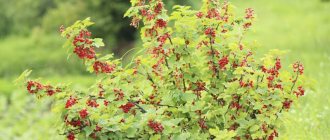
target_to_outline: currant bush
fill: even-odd
[[[68,40],[65,46],[86,64],[88,71],[97,74],[99,78],[88,91],[72,91],[69,86],[54,87],[49,85],[45,86],[37,81],[26,79],[28,92],[41,98],[46,95],[54,97],[56,110],[61,113],[63,124],[59,126],[59,130],[70,140],[77,139],[150,139],[154,140],[163,139],[237,139],[272,140],[277,137],[282,113],[289,110],[293,103],[305,93],[304,85],[303,66],[299,61],[293,64],[292,70],[287,71],[282,69],[281,56],[281,51],[277,50],[271,51],[262,58],[255,58],[254,43],[244,41],[244,36],[250,29],[256,17],[254,10],[250,8],[246,9],[245,14],[240,17],[235,14],[235,7],[228,2],[221,2],[217,0],[203,0],[203,4],[200,10],[193,10],[188,6],[173,6],[174,11],[169,16],[162,0],[131,0],[132,7],[124,15],[132,18],[132,26],[137,27],[141,26],[141,35],[143,47],[128,65],[122,66],[120,59],[115,59],[110,55],[104,55],[96,54],[95,49],[104,46],[101,38],[93,38],[87,27],[93,24],[88,18],[69,27],[60,29],[62,36]]]

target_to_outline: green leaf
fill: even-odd
[[[258,125],[252,125],[254,126],[250,127],[249,131],[250,129],[250,132],[254,132],[260,129],[260,126]]]
[[[255,103],[254,107],[253,108],[253,109],[258,110],[262,108],[263,106],[263,104],[261,103]]]
[[[82,25],[83,23],[84,27],[87,27],[94,24],[95,23],[91,21],[90,18],[91,17],[88,17],[82,21]]]
[[[21,84],[27,77],[31,74],[32,70],[25,70],[18,78],[14,80],[14,84],[17,85]]]
[[[93,129],[90,127],[86,127],[82,130],[84,130],[86,134],[86,138],[87,137],[93,132]]]
[[[180,123],[183,119],[184,118],[175,118],[177,119],[173,119],[166,121],[162,122],[167,125],[174,126]]]
[[[165,95],[164,95],[162,99],[161,104],[166,105],[170,105],[170,106],[174,105],[174,103],[172,99],[173,98],[171,94],[169,93]]]
[[[100,60],[105,60],[105,61],[113,58],[114,55],[112,54],[108,54],[100,58],[98,59]]]
[[[103,39],[99,38],[94,38],[93,41],[93,45],[98,48],[104,46],[105,45],[103,41]]]
[[[107,135],[101,135],[100,138],[100,140],[108,140],[109,139]]]
[[[231,131],[225,130],[220,131],[218,127],[214,128],[216,129],[213,128],[209,129],[209,132],[210,134],[215,136],[216,137],[215,140],[231,140],[235,135],[236,137],[236,133],[235,131]]]
[[[239,46],[235,43],[231,43],[230,45],[229,43],[229,49],[233,51],[238,51],[239,50]]]
[[[244,74],[244,68],[243,67],[239,67],[235,69],[237,70],[234,71],[234,74],[239,75]]]
[[[212,128],[210,130],[209,128],[209,133],[212,135],[216,136],[219,135],[219,130],[220,132],[219,128],[214,128],[216,129]]]
[[[137,131],[137,129],[135,128],[129,127],[131,128],[129,128],[126,130],[127,134],[126,136],[129,138],[133,138],[135,135]]]
[[[130,0],[130,2],[132,5],[132,6],[136,5],[139,1],[140,0]]]
[[[173,138],[173,140],[188,140],[186,139],[190,138],[191,134],[189,132],[185,132],[178,135],[175,135]]]
[[[191,102],[197,98],[197,96],[195,94],[191,93],[183,93],[181,94],[181,98],[183,101],[190,102]]]
[[[158,140],[162,137],[161,136],[160,134],[156,134],[156,135],[151,136],[149,140]]]

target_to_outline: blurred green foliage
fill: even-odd
[[[46,13],[47,9],[54,6],[54,3],[50,0],[9,0],[11,1],[5,0],[0,0],[0,7],[1,11],[0,18],[1,16],[0,27],[1,32],[0,34],[2,37],[6,36],[10,34],[14,34],[27,35],[31,32],[31,28],[36,26],[37,25],[41,22],[42,18]]]
[[[55,0],[0,0],[0,9],[5,12],[0,13],[1,22],[0,20],[0,31],[1,29],[0,37],[4,37],[10,35],[29,35],[34,30],[39,30],[47,34],[56,33],[61,25],[70,25],[77,20],[86,18],[87,17],[91,17],[97,24],[91,28],[91,30],[95,36],[104,38],[105,42],[110,46],[114,46],[112,48],[108,48],[107,52],[115,52],[115,54],[122,54],[134,46],[132,43],[136,38],[136,29],[130,26],[130,19],[126,18],[123,18],[125,11],[129,8],[130,4],[128,0]],[[170,7],[175,4],[184,4],[189,2],[182,0],[167,0],[167,6]]]
[[[72,82],[73,87],[80,89],[93,82],[93,78],[86,73],[82,63],[73,57],[67,60],[66,50],[61,47],[64,41],[59,37],[58,30],[59,25],[70,25],[76,20],[90,17],[97,23],[92,29],[96,37],[103,37],[109,47],[102,51],[106,53],[112,51],[116,52],[118,56],[135,45],[134,42],[137,38],[135,29],[129,27],[129,20],[121,17],[129,6],[128,0],[6,0],[0,0],[0,108],[0,139],[64,139],[52,127],[56,122],[56,113],[51,113],[48,106],[51,100],[37,102],[33,97],[28,95],[22,88],[14,86],[12,82],[24,69],[30,69],[39,74],[31,76],[48,78],[51,83]],[[279,139],[292,140],[326,140],[330,138],[330,100],[329,91],[330,75],[328,71],[330,67],[330,3],[325,0],[263,0],[253,1],[231,0],[237,8],[243,14],[245,8],[250,7],[254,8],[258,16],[258,20],[253,27],[255,31],[247,35],[247,40],[257,40],[261,46],[259,55],[270,49],[277,49],[291,50],[284,60],[284,66],[298,59],[305,63],[306,74],[317,81],[314,91],[309,91],[300,103],[294,105],[295,109],[286,115],[285,126],[281,131],[283,135]],[[168,0],[169,5],[183,3],[198,6],[198,2],[194,0]]]

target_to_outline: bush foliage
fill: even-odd
[[[173,6],[174,10],[169,16],[162,0],[131,0],[132,5],[124,16],[132,18],[132,26],[141,28],[141,36],[144,48],[137,52],[131,63],[126,66],[121,65],[121,59],[113,59],[111,54],[103,56],[95,53],[96,49],[105,46],[101,38],[93,38],[87,27],[93,24],[89,18],[78,22],[68,28],[61,27],[62,36],[68,39],[65,46],[86,63],[87,70],[97,75],[99,80],[87,91],[77,91],[71,90],[69,85],[60,84],[56,86],[41,83],[37,80],[32,80],[25,78],[31,72],[27,71],[22,75],[25,80],[28,92],[39,98],[52,95],[55,101],[53,109],[62,115],[61,119],[63,123],[57,128],[70,140],[77,139],[179,139],[266,139],[271,140],[278,136],[278,130],[282,113],[289,110],[292,103],[305,93],[304,87],[303,66],[300,62],[294,62],[291,71],[282,70],[281,59],[282,52],[278,50],[271,51],[261,59],[255,58],[254,43],[244,42],[244,35],[251,27],[255,18],[253,9],[247,8],[244,16],[240,17],[235,14],[235,7],[227,2],[221,3],[217,0],[204,0],[201,9],[193,10],[188,6]]]

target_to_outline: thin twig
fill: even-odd
[[[215,65],[215,63],[214,60],[215,62],[214,57],[214,52],[215,54],[212,43],[212,38],[211,37],[209,38],[210,42],[210,47],[212,55],[212,64]],[[215,70],[215,71],[217,79],[219,79],[220,78],[217,67]]]
[[[127,99],[128,101],[132,103],[140,109],[142,113],[147,113],[147,111],[138,104],[135,102],[129,99]]]
[[[299,71],[297,69],[297,74],[293,84],[291,88],[290,92],[291,94],[296,83],[299,76]]]

